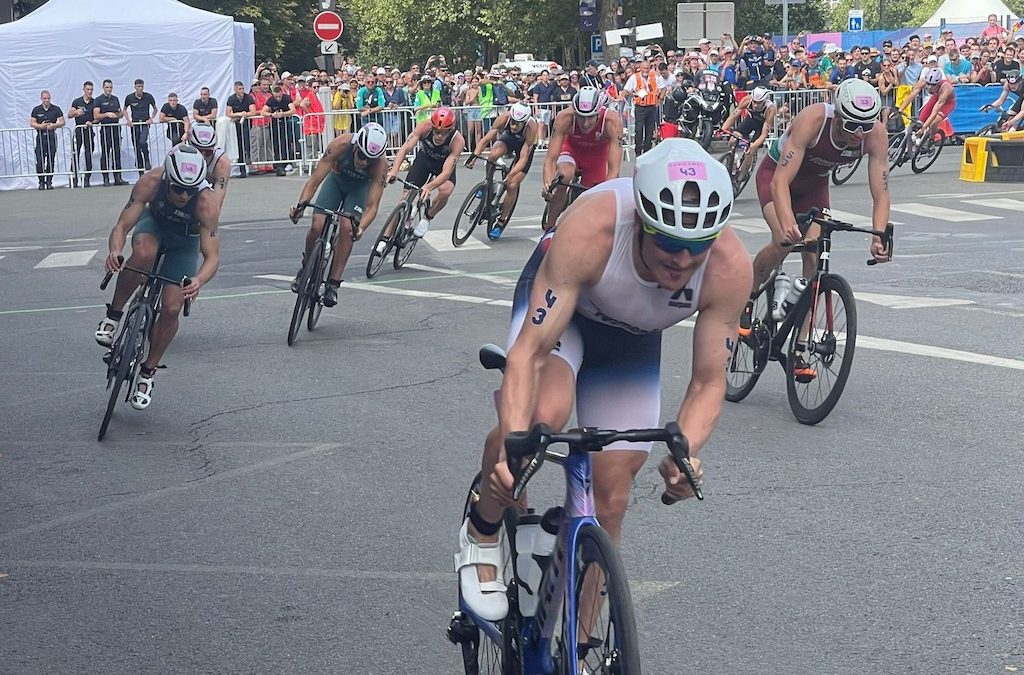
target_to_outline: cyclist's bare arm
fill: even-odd
[[[529,160],[530,154],[533,150],[537,142],[538,131],[536,121],[531,119],[528,123],[524,136],[524,142],[516,161],[506,177],[509,178],[526,171],[526,166]]]
[[[127,234],[143,216],[146,205],[155,198],[163,175],[163,167],[158,168],[145,173],[139,179],[133,187],[127,202],[120,213],[112,229],[108,239],[108,245],[109,253],[106,265],[107,271],[117,271],[120,266],[116,259],[123,249],[127,239]]]
[[[396,176],[402,163],[408,154],[413,150],[420,139],[431,133],[432,127],[430,120],[426,120],[415,126],[408,138],[399,149],[397,154],[393,162],[393,167],[388,176]]]
[[[914,84],[911,92],[907,95],[902,104],[898,108],[901,112],[905,112],[924,88],[925,84],[923,80],[920,80]]]
[[[802,164],[807,147],[815,138],[824,121],[825,109],[823,103],[806,107],[791,123],[785,145],[780,151],[780,157],[771,182],[771,193],[777,218],[782,229],[781,234],[785,240],[795,244],[801,237],[792,206],[790,187]]]
[[[888,183],[888,136],[883,125],[877,122],[875,126],[865,137],[865,146],[868,156],[868,169],[869,187],[873,202],[872,219],[872,229],[884,231],[889,221],[891,200]],[[878,262],[886,262],[889,258],[883,254],[883,249],[880,238],[873,236],[870,251]]]
[[[219,267],[219,239],[217,230],[219,222],[220,210],[220,203],[218,197],[210,190],[204,190],[199,194],[196,215],[199,220],[200,230],[200,251],[203,257],[203,261],[198,271],[193,275],[191,283],[182,290],[186,298],[191,299],[197,295],[200,288],[211,280],[215,275]]]
[[[424,191],[436,189],[451,179],[456,167],[459,157],[465,148],[465,140],[461,133],[456,131],[449,148],[449,154],[444,163],[441,172],[431,181],[424,185],[423,189]]]
[[[755,151],[764,144],[769,134],[769,131],[774,128],[774,122],[778,108],[774,106],[768,106],[765,116],[760,135],[754,140],[750,147],[751,152]]]
[[[373,221],[378,212],[385,185],[385,179],[388,168],[387,160],[382,157],[374,161],[370,174],[370,182],[363,213],[360,220],[358,233],[360,237]]]
[[[323,155],[318,161],[314,169],[305,183],[298,198],[298,203],[309,203],[314,198],[316,191],[329,174],[335,164],[348,150],[351,144],[354,135],[347,133],[339,136],[329,143]],[[297,217],[292,213],[293,220],[297,222]]]
[[[561,219],[557,237],[553,238],[537,272],[522,329],[510,349],[501,391],[499,415],[503,439],[509,432],[527,430],[531,425],[540,373],[548,356],[572,319],[581,290],[599,280],[610,254],[614,237],[616,207],[614,193],[604,192],[580,197],[575,208]]]
[[[499,132],[504,129],[509,117],[508,113],[501,113],[490,129],[478,142],[474,150],[474,155],[480,155],[485,147],[496,139]],[[475,159],[470,157],[469,160]]]
[[[226,194],[227,185],[230,179],[231,169],[230,160],[226,154],[218,159],[214,172],[215,176],[209,181],[213,190],[217,196],[220,204],[222,207]]]
[[[746,109],[749,105],[749,97],[743,99],[728,117],[722,127],[723,132],[728,131],[738,120],[742,111]]]
[[[1009,89],[1008,85],[1004,84],[1002,88],[1000,96],[992,103],[988,106],[993,108],[1001,106],[1008,99]]]
[[[707,265],[708,285],[702,286],[701,302],[694,329],[691,379],[678,414],[678,422],[689,442],[691,456],[706,443],[714,428],[722,408],[726,387],[726,364],[731,354],[733,341],[737,340],[738,320],[748,299],[753,279],[752,265],[748,252],[733,230],[726,229],[712,248]]]
[[[623,152],[622,147],[622,143],[623,129],[621,120],[618,115],[605,115],[604,136],[608,141],[607,178],[612,179],[619,177]]]
[[[542,188],[545,189],[553,180],[557,171],[557,162],[564,139],[570,127],[574,113],[573,109],[569,107],[558,113],[552,122],[548,145],[548,151],[545,157],[542,180]]]

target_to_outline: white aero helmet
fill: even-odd
[[[933,67],[924,72],[924,79],[927,85],[938,85],[944,78],[942,71],[938,68]]]
[[[216,131],[211,125],[203,123],[196,123],[191,126],[188,137],[188,143],[194,147],[203,150],[213,149],[216,145]]]
[[[530,107],[522,103],[515,103],[510,108],[509,113],[511,122],[519,124],[525,123],[531,118],[531,112]]]
[[[206,178],[206,162],[203,156],[196,148],[184,144],[180,144],[171,149],[164,161],[164,177],[171,183],[186,188],[196,188],[202,185]]]
[[[353,142],[363,155],[372,159],[379,158],[384,154],[387,142],[387,134],[382,126],[375,122],[369,122],[362,127],[356,134]]]
[[[770,97],[770,92],[766,87],[760,86],[756,86],[752,91],[750,95],[753,102],[760,103],[768,101]]]
[[[841,82],[835,93],[835,109],[838,115],[844,120],[864,123],[876,121],[882,109],[880,96],[877,89],[864,80],[856,79],[848,79]]]
[[[732,184],[728,170],[693,139],[667,138],[637,159],[633,179],[633,189],[636,208],[642,220],[647,226],[672,237],[688,240],[700,240],[713,238],[719,234],[729,219],[734,198]]]
[[[600,107],[601,99],[601,93],[597,88],[589,86],[584,86],[574,96],[572,102],[575,113],[582,117],[588,117],[597,115]]]

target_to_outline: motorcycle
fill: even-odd
[[[720,84],[717,71],[705,70],[701,74],[696,85],[683,103],[679,123],[681,135],[698,141],[705,149],[709,148],[715,131],[724,123],[726,109],[726,96]]]

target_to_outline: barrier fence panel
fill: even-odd
[[[822,89],[808,89],[804,90],[776,91],[772,92],[777,111],[774,120],[774,126],[768,140],[773,140],[781,137],[793,119],[804,107],[816,103],[830,103],[832,99],[831,91]]]
[[[67,126],[47,131],[28,128],[5,129],[0,131],[0,179],[37,179],[39,184],[48,180],[62,186],[68,184],[72,170],[70,161],[72,144],[71,130]]]

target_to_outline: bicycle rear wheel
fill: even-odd
[[[830,414],[841,396],[852,366],[856,342],[857,317],[854,296],[849,284],[840,276],[831,274],[820,278],[813,298],[804,315],[795,325],[789,344],[786,374],[788,398],[792,412],[800,423],[810,425],[817,424]],[[813,377],[794,375],[795,358],[802,355],[808,367],[814,371]],[[797,351],[798,342],[807,346]],[[810,317],[809,327],[804,328],[809,313]]]
[[[890,172],[898,165],[899,165],[905,150],[905,135],[903,131],[889,136],[888,149],[889,170]]]
[[[401,269],[408,260],[420,238],[414,236],[410,230],[404,228],[397,231],[393,240],[395,243],[395,250],[393,260],[393,266],[395,270]]]
[[[564,625],[561,640],[562,667],[555,672],[616,673],[620,675],[634,675],[640,673],[639,643],[631,597],[621,560],[607,533],[598,526],[588,526],[579,531],[575,558],[577,579],[573,592],[576,598],[577,616],[571,619],[576,622],[578,644],[567,650],[567,632]],[[567,654],[573,654],[569,663],[564,660]]]
[[[310,253],[300,274],[299,285],[299,291],[296,296],[287,339],[287,345],[292,346],[302,325],[303,319],[310,300],[309,286],[311,281],[320,265],[322,253],[322,241],[318,240]]]
[[[484,199],[486,195],[486,183],[482,181],[473,187],[461,206],[452,230],[452,244],[457,247],[466,242],[479,222],[484,209]]]
[[[772,276],[755,299],[751,317],[751,332],[748,338],[737,338],[730,358],[727,364],[727,381],[726,400],[733,402],[742,401],[752,390],[768,362],[771,342],[775,329],[775,322],[771,315],[771,306],[770,299],[774,286]]]
[[[751,176],[757,164],[758,158],[756,154],[749,163],[745,172],[742,168],[738,169],[739,173],[734,179],[734,199],[739,197],[745,187],[749,182]]]
[[[370,252],[366,269],[366,276],[369,280],[378,272],[391,252],[400,229],[405,227],[407,203],[403,201],[394,208],[383,225]],[[383,252],[377,252],[381,242],[385,243]],[[385,233],[391,228],[393,233],[390,237]]]
[[[862,160],[863,156],[859,156],[853,164],[841,165],[834,168],[831,173],[831,179],[834,185],[841,185],[848,181],[857,170]]]
[[[306,290],[308,299],[309,307],[307,318],[307,331],[313,331],[323,310],[322,293],[325,288],[328,279],[332,255],[322,257],[321,263],[310,278],[309,284]]]
[[[933,137],[925,140],[918,149],[911,161],[911,167],[914,173],[922,173],[935,163],[938,157],[946,140],[945,132],[941,129],[937,129]]]

